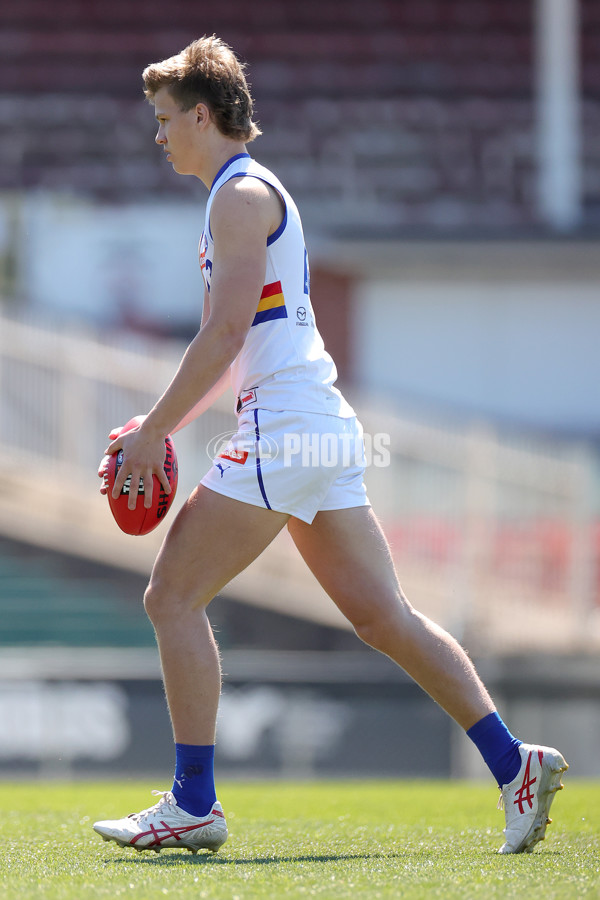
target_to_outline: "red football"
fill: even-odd
[[[166,494],[157,476],[153,474],[153,485],[152,504],[150,508],[144,507],[144,497],[143,478],[140,478],[140,486],[136,506],[132,511],[128,506],[129,492],[131,476],[128,477],[117,499],[112,498],[112,489],[123,459],[123,454],[121,450],[109,457],[104,479],[110,508],[115,521],[122,531],[131,535],[145,535],[158,526],[165,517],[174,499],[178,481],[178,466],[176,453],[173,441],[170,435],[165,439],[166,453],[164,467],[171,489],[171,494]],[[140,418],[133,418],[118,433],[123,434],[140,424]]]

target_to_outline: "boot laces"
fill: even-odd
[[[152,794],[161,798],[156,804],[148,808],[137,813],[132,814],[127,818],[130,818],[137,822],[149,816],[157,814],[164,806],[172,806],[176,803],[174,796],[171,791],[166,791],[152,790]]]

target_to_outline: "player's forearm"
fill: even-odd
[[[199,333],[186,350],[178,369],[168,388],[152,409],[144,422],[144,429],[164,436],[177,430],[186,420],[191,421],[195,409],[209,393],[214,397],[213,391],[226,373],[243,344],[243,336],[226,328],[216,329],[206,325]]]

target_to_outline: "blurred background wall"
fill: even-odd
[[[600,8],[595,0],[429,0],[225,2],[210,10],[191,3],[7,0],[0,10],[0,453],[9,474],[0,488],[1,721],[12,722],[0,744],[0,767],[15,772],[16,760],[44,771],[88,765],[124,768],[149,716],[163,715],[153,639],[138,601],[161,535],[137,542],[117,533],[93,479],[108,428],[148,408],[164,387],[199,321],[202,290],[196,257],[207,192],[196,179],[177,177],[154,144],[154,111],[142,99],[140,74],[145,65],[173,54],[204,33],[218,33],[246,61],[263,135],[249,149],[278,174],[300,205],[311,260],[312,294],[322,333],[370,437],[385,436],[389,463],[368,469],[369,494],[388,531],[396,563],[412,601],[458,635],[477,658],[502,708],[540,740],[560,743],[585,774],[600,774],[597,760],[577,748],[600,738],[598,648],[600,644],[600,549],[598,461],[600,151]],[[343,756],[349,729],[370,727],[382,733],[381,772],[396,773],[396,759],[412,758],[415,774],[478,774],[477,765],[445,719],[404,677],[358,644],[282,538],[226,592],[213,612],[230,665],[221,728],[224,768],[296,772],[352,771],[353,760]],[[181,498],[208,466],[207,443],[234,426],[227,401],[180,435]],[[73,709],[97,709],[112,736],[100,757],[92,727],[72,731]],[[170,752],[167,721],[165,745],[147,764],[159,768]],[[319,736],[309,747],[299,739],[310,731]]]

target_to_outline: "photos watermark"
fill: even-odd
[[[336,467],[341,465],[345,468],[354,465],[384,467],[390,465],[390,436],[382,433],[362,435],[362,440],[351,434],[321,433],[284,433],[283,438],[283,459],[284,467],[291,467],[300,463],[301,467]]]
[[[227,464],[265,466],[277,459],[283,462],[284,468],[299,467],[319,467],[332,468],[340,466],[346,468],[354,465],[380,468],[389,466],[391,462],[391,437],[388,433],[363,434],[359,437],[355,434],[319,432],[309,433],[286,432],[276,438],[268,434],[248,430],[241,432],[224,432],[211,439],[207,445],[207,454],[210,460],[225,460]]]

